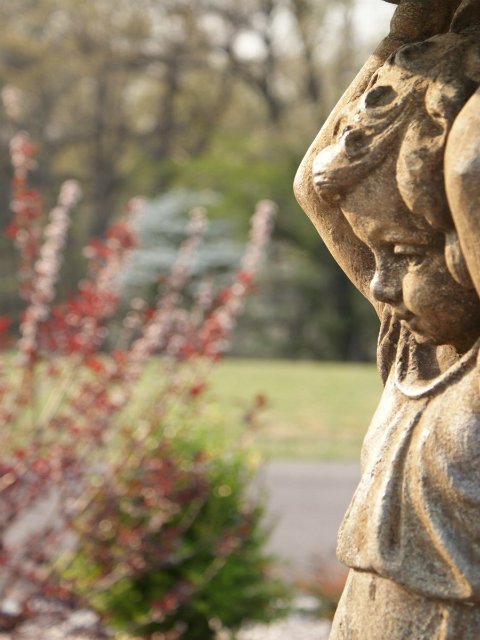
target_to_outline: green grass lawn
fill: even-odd
[[[261,452],[269,458],[286,459],[358,459],[361,444],[372,415],[383,389],[375,365],[363,364],[325,363],[298,361],[276,361],[227,359],[216,367],[211,379],[211,396],[224,412],[236,419],[255,395],[261,393],[268,397],[268,406],[259,416],[259,427],[255,441]]]
[[[214,367],[209,382],[207,401],[195,420],[201,430],[210,434],[209,439],[210,444],[235,441],[242,418],[258,393],[267,397],[267,406],[259,413],[252,439],[254,448],[269,459],[358,459],[363,438],[381,393],[381,383],[374,364],[354,364],[294,361],[242,359],[226,359]],[[157,370],[148,368],[139,388],[138,398],[130,403],[124,414],[135,421],[144,414],[161,381]],[[37,374],[38,379],[36,414],[41,413],[50,402],[51,382]],[[17,428],[17,440],[22,440],[23,429]],[[27,434],[30,412],[25,412]],[[60,389],[55,388],[54,397]],[[177,421],[184,422],[180,416]]]

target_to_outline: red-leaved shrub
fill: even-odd
[[[29,183],[36,165],[37,147],[25,132],[18,132],[11,140],[12,167],[11,220],[4,232],[15,244],[19,255],[18,290],[24,306],[21,318],[0,317],[0,347],[4,347],[0,372],[0,419],[4,435],[0,459],[0,601],[3,605],[0,627],[6,628],[36,613],[39,602],[59,598],[73,606],[92,603],[82,588],[82,579],[96,595],[103,615],[141,631],[177,629],[178,638],[184,632],[176,617],[180,608],[193,603],[205,590],[206,582],[181,573],[192,568],[178,552],[202,543],[200,568],[204,578],[214,579],[241,547],[255,539],[252,530],[259,524],[259,510],[244,501],[245,482],[237,479],[233,502],[217,500],[228,493],[225,474],[241,474],[237,461],[219,470],[201,447],[191,451],[184,436],[182,453],[175,449],[174,433],[179,424],[191,424],[206,390],[209,368],[227,350],[237,315],[241,313],[269,238],[275,207],[269,200],[258,203],[243,261],[232,283],[216,293],[210,285],[198,285],[188,304],[184,291],[191,278],[189,266],[208,223],[203,208],[192,210],[186,238],[154,304],[140,297],[122,301],[119,279],[137,247],[135,219],[142,215],[143,201],[137,197],[128,203],[124,217],[110,227],[104,239],[93,239],[85,249],[86,275],[72,295],[58,300],[57,290],[70,222],[81,193],[76,181],[64,182],[55,208],[45,217],[42,194]],[[129,601],[119,602],[125,580],[130,581],[124,593],[128,601],[136,587],[145,592],[140,615]],[[259,536],[251,564],[256,581],[263,575]],[[153,574],[168,576],[152,595],[145,595]],[[219,618],[236,625],[248,614],[246,602],[240,613]],[[140,382],[146,375],[155,380],[147,397],[142,396]],[[226,517],[210,516],[223,505],[232,512]]]

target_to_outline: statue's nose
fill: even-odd
[[[377,301],[392,304],[398,304],[402,299],[402,287],[401,282],[398,278],[392,277],[393,274],[383,271],[377,270],[370,284],[370,289],[373,296]]]

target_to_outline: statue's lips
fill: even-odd
[[[400,321],[412,331],[419,335],[424,336],[424,332],[422,328],[420,319],[412,313],[404,309],[398,310],[394,308],[394,315],[396,320]]]
[[[400,321],[408,322],[409,324],[413,319],[414,321],[414,315],[411,313],[405,310],[398,310],[394,309],[394,314],[396,319]]]
[[[394,316],[394,319],[398,321],[408,321],[415,317],[413,313],[404,305],[403,301],[400,301],[396,303],[390,303],[389,306]]]

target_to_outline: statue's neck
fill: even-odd
[[[436,346],[429,344],[419,344],[408,330],[403,329],[401,335],[395,365],[395,385],[406,397],[417,398],[436,395],[457,378],[461,377],[475,365],[480,343],[480,338],[465,354],[459,354],[453,346],[449,345]]]

